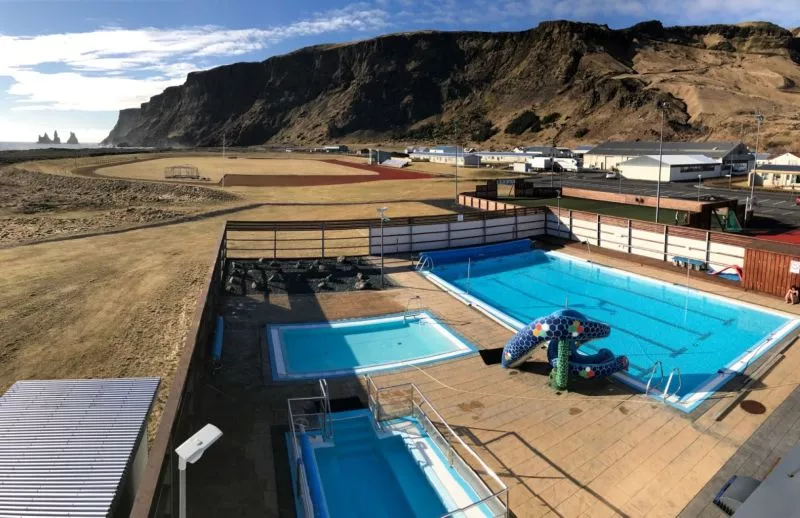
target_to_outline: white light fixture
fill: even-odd
[[[207,424],[200,430],[174,450],[179,458],[179,518],[186,518],[186,483],[185,474],[187,463],[192,464],[201,458],[205,451],[222,436],[222,432],[215,426],[211,424]]]

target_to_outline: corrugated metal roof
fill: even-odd
[[[737,142],[719,142],[709,141],[707,142],[664,142],[662,154],[667,155],[681,154],[686,155],[706,155],[718,159],[723,157],[735,150],[741,144]],[[659,141],[618,141],[616,142],[605,142],[592,149],[588,154],[595,155],[626,156],[649,155],[659,155]]]
[[[127,466],[135,451],[159,383],[159,378],[131,378],[121,379],[18,381],[0,399],[0,517],[21,516],[55,516],[84,517],[108,515]]]

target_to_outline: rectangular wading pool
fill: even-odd
[[[450,465],[441,450],[415,418],[407,417],[385,421],[378,431],[369,410],[332,413],[333,439],[325,441],[318,433],[311,436],[312,452],[327,510],[331,518],[383,518],[398,517],[421,518],[439,517],[482,500],[473,489]],[[479,518],[495,516],[488,505],[480,504],[457,513],[453,516]],[[290,462],[298,516],[303,517],[303,510],[297,490],[297,466]],[[289,456],[293,458],[293,441],[288,438]]]
[[[458,298],[483,310],[511,328],[518,330],[528,323],[565,307],[577,310],[592,320],[611,325],[610,337],[585,343],[581,349],[593,354],[603,347],[629,358],[629,372],[615,375],[618,379],[643,392],[656,361],[662,362],[665,378],[655,375],[651,391],[660,397],[668,375],[674,368],[680,371],[680,389],[676,380],[670,387],[667,402],[684,411],[691,411],[732,377],[741,372],[779,341],[798,330],[800,321],[790,315],[668,283],[598,265],[560,253],[530,249],[530,243],[504,247],[505,255],[496,253],[491,246],[477,248],[471,255],[468,249],[427,254],[427,270],[422,274]],[[692,272],[693,277],[706,274]]]
[[[277,380],[297,380],[370,373],[454,358],[476,352],[476,348],[456,334],[427,311],[408,315],[398,314],[372,318],[301,324],[269,325],[267,329],[268,344],[272,367],[273,378]]]

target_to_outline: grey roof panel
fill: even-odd
[[[794,172],[800,174],[800,166],[796,165],[765,164],[757,166],[757,170],[762,171],[787,172]]]
[[[0,516],[108,516],[126,469],[134,454],[159,384],[159,378],[131,378],[122,379],[18,381],[0,399]]]
[[[689,155],[698,154],[707,155],[713,158],[721,158],[735,149],[741,143],[733,142],[710,141],[712,142],[664,142],[662,154],[684,154]],[[592,149],[588,154],[597,155],[646,155],[659,154],[659,141],[616,141],[603,143]]]

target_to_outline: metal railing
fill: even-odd
[[[417,295],[409,297],[407,302],[403,316],[404,323],[408,317],[411,316],[418,315],[423,312],[421,297]],[[415,309],[411,304],[416,301]]]
[[[660,378],[658,384],[655,386],[659,388],[662,386],[664,377],[663,366],[662,362],[658,359],[652,366],[650,370],[650,375],[647,382],[645,391],[645,395],[649,394],[650,388],[651,390],[653,380],[655,376],[656,372],[660,372]]]
[[[479,507],[490,512],[493,517],[508,517],[508,488],[499,477],[456,433],[414,383],[408,383],[378,388],[370,376],[366,376],[366,382],[369,408],[378,427],[382,429],[384,421],[410,415],[415,418],[444,455],[450,467],[470,485],[480,499],[467,505],[444,514],[441,518],[467,516],[469,512]],[[467,460],[471,460],[485,476],[483,479]]]
[[[291,460],[295,467],[297,488],[296,492],[302,504],[305,516],[314,516],[314,504],[311,496],[305,468],[305,462],[298,438],[298,433],[305,433],[319,431],[325,440],[330,440],[333,436],[333,431],[330,407],[330,401],[326,379],[319,379],[319,386],[321,395],[308,397],[291,398],[287,400],[289,416],[290,432],[294,456]],[[319,406],[321,412],[307,412],[308,407],[315,404]]]
[[[681,373],[679,368],[675,367],[671,371],[667,380],[667,382],[662,395],[663,400],[667,401],[666,400],[673,396],[676,396],[680,390],[682,386],[682,380]],[[669,393],[669,389],[676,374],[677,374],[677,381],[678,385],[672,394]]]

